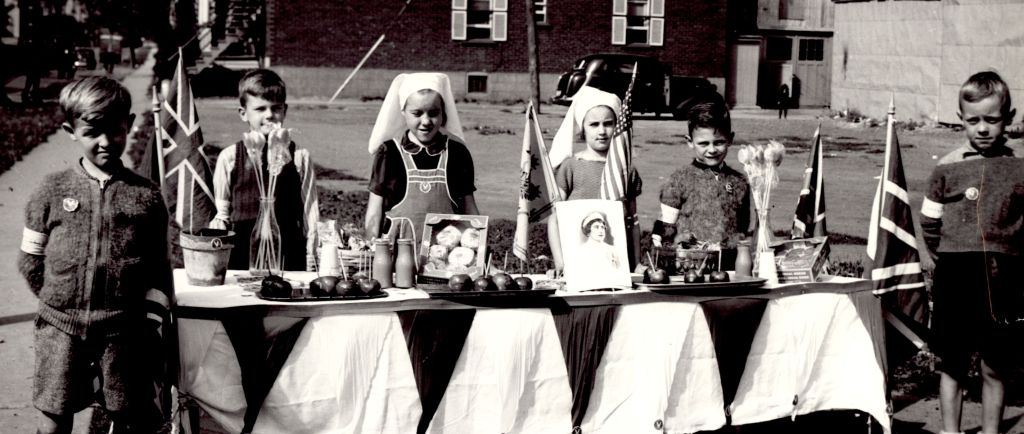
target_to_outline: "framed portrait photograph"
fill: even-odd
[[[575,200],[558,202],[554,205],[563,257],[566,289],[570,291],[580,291],[609,288],[614,289],[628,289],[632,286],[630,277],[622,203],[617,201],[599,200]]]

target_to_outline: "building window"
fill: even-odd
[[[548,10],[548,0],[534,0],[534,19],[536,23],[541,24],[548,24],[547,12]]]
[[[612,32],[612,45],[638,45],[663,46],[664,30],[665,0],[613,0]]]
[[[798,59],[802,61],[824,61],[824,40],[820,39],[801,39],[799,42],[799,48]]]
[[[467,93],[487,93],[487,88],[488,76],[485,74],[474,74],[472,73],[467,75]]]
[[[799,20],[803,20],[805,6],[803,0],[778,0],[778,15],[779,19]]]
[[[507,41],[507,18],[508,0],[452,0],[452,27],[451,32],[453,40],[474,41]]]
[[[773,61],[788,61],[792,59],[792,39],[781,37],[771,37],[767,39],[765,53],[766,60]]]

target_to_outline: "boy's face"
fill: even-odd
[[[126,145],[126,140],[128,129],[134,120],[134,115],[130,114],[127,118],[111,117],[117,119],[92,119],[80,118],[72,124],[65,122],[62,127],[72,140],[78,142],[82,148],[84,157],[95,166],[103,170],[108,171],[121,165],[121,157]]]
[[[716,129],[708,128],[695,128],[687,138],[689,147],[694,150],[696,160],[703,164],[710,166],[716,166],[722,163],[726,158],[728,151],[728,147],[731,143],[734,134],[730,132],[724,134]]]
[[[283,102],[276,102],[265,99],[258,96],[248,95],[244,106],[239,108],[239,114],[241,119],[249,125],[251,131],[256,131],[265,136],[272,132],[275,126],[284,122],[288,106]]]
[[[423,144],[431,142],[445,123],[443,99],[437,92],[416,92],[409,96],[403,109],[402,113],[407,129]]]
[[[975,102],[960,101],[960,110],[959,115],[967,137],[973,147],[980,150],[984,150],[1002,143],[1004,130],[1012,119],[1015,111],[1010,109],[1010,113],[1002,113],[1002,101],[998,96],[992,95]]]
[[[585,115],[582,123],[584,136],[588,147],[600,154],[604,154],[608,151],[613,135],[616,122],[615,112],[606,106],[598,106],[589,110]]]

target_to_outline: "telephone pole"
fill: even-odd
[[[530,100],[535,108],[537,113],[541,113],[541,108],[539,74],[539,66],[538,45],[535,18],[534,14],[535,10],[534,0],[525,0],[527,13],[527,34],[528,56],[528,72],[530,76],[531,84],[531,95]]]

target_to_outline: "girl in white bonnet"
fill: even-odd
[[[555,176],[562,198],[566,200],[585,199],[601,199],[601,178],[604,171],[608,152],[612,144],[614,131],[621,106],[621,102],[617,95],[588,86],[584,86],[576,93],[563,122],[553,139],[550,157],[552,165],[556,167]],[[556,269],[561,271],[564,267],[556,220],[552,216],[548,222],[549,241]],[[642,181],[634,166],[630,171],[628,188],[631,196],[636,197],[641,194]],[[573,147],[577,137],[586,143],[586,148],[573,154]],[[627,219],[627,234],[631,224],[637,224]],[[626,216],[632,216],[635,212],[627,212]]]
[[[368,144],[368,150],[373,156],[369,188],[370,194],[364,225],[367,237],[373,238],[387,234],[392,240],[401,232],[408,238],[415,238],[423,229],[426,213],[480,214],[474,199],[475,183],[472,157],[462,139],[462,129],[448,77],[439,73],[398,74],[395,78],[383,103]]]

